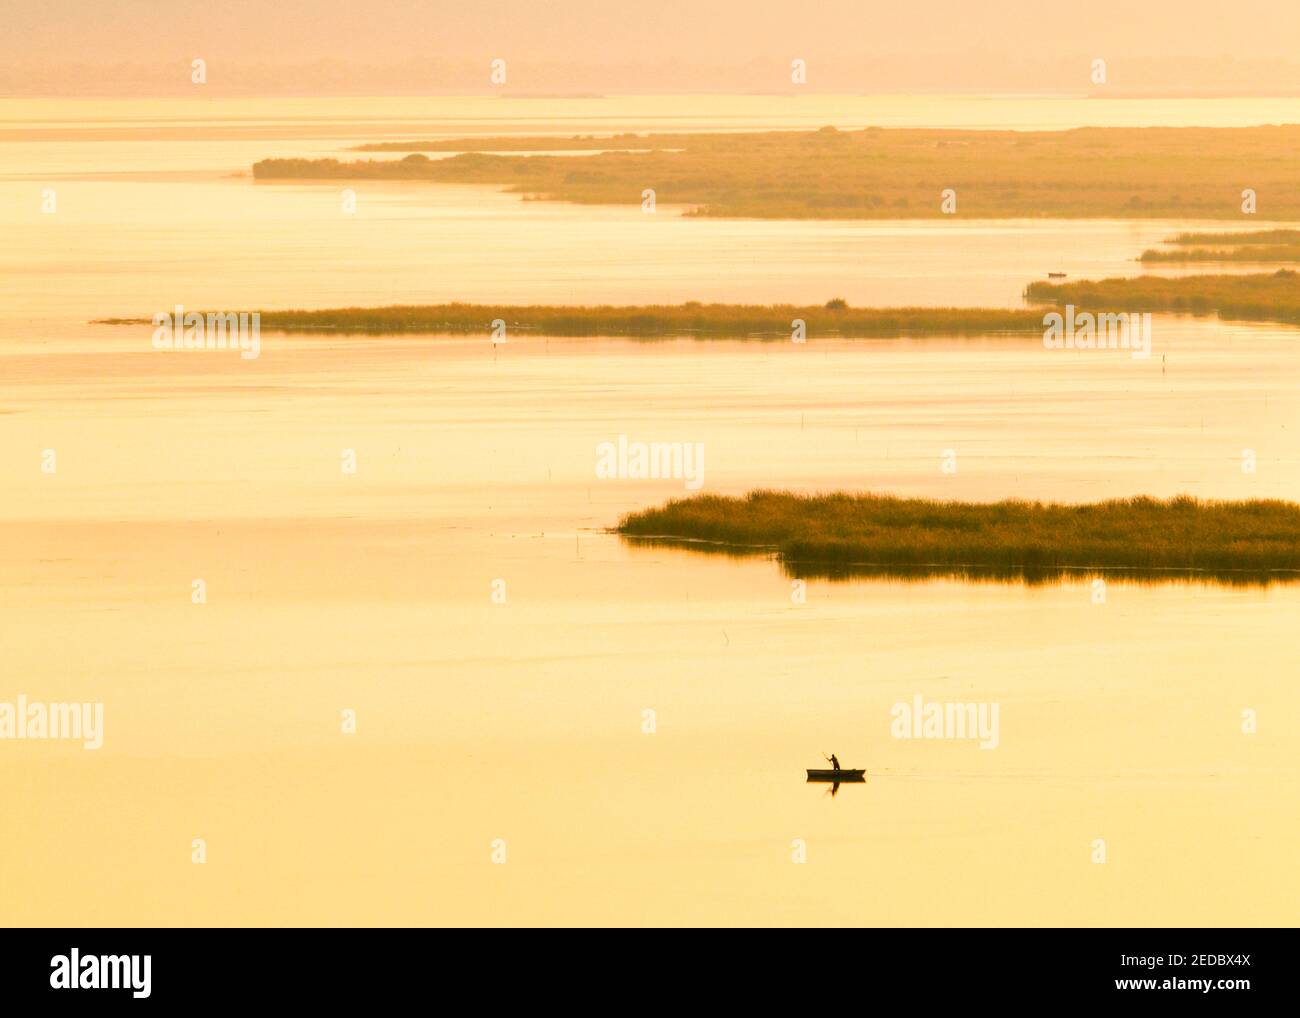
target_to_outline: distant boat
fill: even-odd
[[[865,782],[865,769],[807,769],[807,781],[812,782]]]
[[[1048,278],[1065,278],[1067,274],[1063,272],[1048,272]]]

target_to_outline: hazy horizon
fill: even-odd
[[[792,24],[788,4],[724,0],[705,9],[672,0],[650,8],[621,1],[579,0],[560,8],[506,0],[469,9],[452,3],[379,0],[362,8],[336,0],[288,0],[272,10],[243,2],[215,5],[184,0],[156,10],[144,3],[56,0],[37,9],[9,5],[0,42],[0,95],[99,96],[191,95],[190,62],[199,57],[208,63],[207,95],[339,95],[606,92],[885,92],[910,91],[1129,94],[1286,94],[1300,90],[1300,64],[1290,45],[1300,29],[1300,9],[1251,0],[1235,5],[1231,20],[1219,9],[1159,0],[1139,8],[1110,0],[1092,4],[1090,13],[1001,0],[976,8],[950,0],[901,7],[832,0],[800,11]],[[497,58],[508,62],[505,84],[489,81],[489,64]],[[807,62],[806,84],[792,85],[789,69],[794,58]],[[1089,74],[1093,59],[1106,60],[1106,84],[1097,86]]]

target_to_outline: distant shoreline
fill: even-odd
[[[688,207],[687,216],[777,219],[1111,218],[1242,221],[1247,206],[1277,221],[1300,221],[1300,125],[1233,128],[1082,128],[1048,131],[893,128],[782,130],[742,133],[625,133],[610,137],[509,136],[378,142],[360,146],[361,151],[410,152],[401,159],[263,159],[252,166],[255,181],[392,180],[491,184],[530,199],[629,206],[652,212],[656,204]],[[432,160],[420,150],[452,154]]]

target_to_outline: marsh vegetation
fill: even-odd
[[[1069,304],[1092,311],[1168,311],[1203,315],[1215,313],[1224,320],[1293,323],[1300,323],[1300,274],[1292,270],[1281,269],[1271,273],[1227,275],[1202,275],[1171,278],[1148,276],[1062,283],[1034,282],[1027,287],[1025,296],[1032,301],[1061,306]]]
[[[454,154],[433,160],[419,152],[391,160],[266,159],[252,167],[256,180],[377,179],[492,184],[531,198],[595,204],[641,204],[643,189],[654,189],[658,204],[688,206],[688,214],[720,217],[874,219],[944,217],[940,197],[947,188],[956,192],[956,215],[972,218],[1024,217],[1238,219],[1244,180],[1268,199],[1268,214],[1275,219],[1300,219],[1300,125],[1245,128],[1089,128],[1052,132],[886,129],[745,133],[623,135],[616,138],[506,137],[382,143],[365,149],[392,153],[413,148]],[[590,155],[545,155],[546,150],[598,149]],[[524,150],[544,153],[535,155],[492,154]]]
[[[690,302],[679,305],[606,306],[502,306],[460,303],[310,310],[260,311],[260,328],[291,332],[408,333],[490,333],[496,320],[504,321],[507,331],[551,336],[748,337],[791,339],[794,321],[804,321],[807,337],[882,337],[1042,332],[1042,314],[1032,310],[948,308],[851,308],[841,299],[833,299],[823,306],[706,304]],[[143,324],[149,319],[103,319],[102,324]]]
[[[1166,250],[1150,249],[1142,253],[1140,260],[1145,263],[1166,263],[1213,262],[1220,263],[1241,262],[1262,264],[1300,262],[1300,245],[1249,245],[1232,248],[1199,248]]]
[[[1053,576],[1067,570],[1128,569],[1147,575],[1168,571],[1195,571],[1287,579],[1300,578],[1300,504],[1273,500],[1214,502],[1182,496],[1164,500],[1144,496],[1082,505],[1010,500],[993,503],[969,503],[873,494],[842,493],[806,495],[777,491],[755,491],[744,497],[705,495],[681,499],[623,517],[616,531],[626,536],[657,539],[735,554],[775,551],[791,571],[814,576],[857,571],[991,571],[993,575]]]
[[[1172,248],[1146,250],[1140,257],[1140,261],[1153,263],[1219,262],[1289,263],[1300,261],[1300,230],[1287,229],[1220,233],[1182,233],[1163,242]]]

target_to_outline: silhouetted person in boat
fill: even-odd
[[[837,757],[835,754],[831,754],[827,759],[831,762],[834,770],[838,772],[841,768]]]

